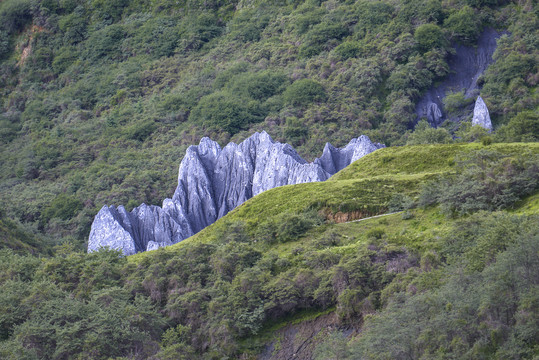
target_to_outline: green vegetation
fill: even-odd
[[[487,134],[451,124],[435,131],[418,126],[415,133],[411,133],[416,118],[414,107],[422,92],[448,75],[448,59],[454,41],[473,45],[483,28],[491,27],[510,32],[500,40],[495,62],[480,79],[481,92],[497,129],[491,141],[536,141],[537,107],[536,95],[537,51],[537,4],[490,1],[441,2],[436,0],[329,2],[309,1],[275,2],[132,0],[5,0],[0,3],[0,173],[1,205],[9,218],[40,230],[46,236],[58,239],[67,236],[82,248],[89,232],[89,222],[103,204],[158,204],[173,192],[177,166],[186,148],[208,135],[222,144],[243,139],[256,130],[265,130],[277,140],[294,144],[301,155],[310,160],[319,155],[326,140],[337,146],[363,133],[387,145],[445,143],[450,140],[448,132],[459,141],[479,141]],[[449,110],[464,120],[468,117],[467,101],[455,95],[445,99]],[[55,212],[53,200],[66,195],[76,211]]]
[[[364,328],[353,342],[337,333],[318,337],[317,358],[332,358],[337,352],[346,358],[418,357],[439,354],[490,358],[494,356],[529,358],[533,355],[536,312],[534,289],[539,262],[536,239],[539,210],[537,188],[538,144],[451,144],[384,148],[365,157],[325,182],[282,187],[261,193],[198,234],[178,244],[127,258],[106,250],[90,254],[77,252],[68,244],[56,248],[56,255],[48,258],[21,256],[8,249],[0,251],[0,323],[0,353],[3,357],[54,358],[74,357],[102,359],[108,358],[153,357],[161,359],[192,358],[254,357],[269,343],[277,340],[274,336],[277,330],[312,320],[323,314],[334,314],[340,325]],[[46,214],[65,214],[78,205],[66,194],[53,200]],[[342,222],[389,211],[403,212],[356,222]],[[469,203],[453,196],[463,189],[474,189],[465,196]],[[439,201],[440,206],[426,206]]]
[[[333,313],[340,325],[361,330],[353,339],[332,333],[314,352],[318,358],[532,358],[537,355],[538,303],[538,144],[506,144],[537,141],[538,3],[488,0],[322,1],[8,0],[0,1],[0,315],[0,357],[10,359],[124,359],[131,358],[186,359],[254,358],[274,337],[276,330]],[[93,217],[103,204],[156,204],[174,192],[178,164],[187,147],[207,135],[220,142],[238,141],[263,128],[277,140],[294,144],[302,156],[313,159],[327,140],[338,146],[362,133],[391,147],[378,150],[322,183],[282,187],[262,193],[190,239],[170,247],[126,258],[114,251],[83,253]],[[411,132],[416,118],[414,107],[422,92],[442,80],[449,72],[447,61],[454,43],[474,45],[482,30],[489,27],[509,32],[499,40],[494,62],[478,81],[496,130],[491,134],[465,121],[432,130],[422,121]],[[468,101],[461,92],[444,98],[447,112],[466,121]],[[402,212],[357,222],[346,222],[391,211]]]

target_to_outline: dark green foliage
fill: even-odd
[[[438,357],[481,358],[532,358],[537,335],[536,326],[537,308],[532,309],[537,300],[536,292],[539,264],[537,235],[533,235],[537,228],[537,218],[506,217],[499,214],[489,215],[483,214],[463,226],[473,225],[464,232],[456,233],[444,239],[444,244],[452,247],[456,243],[465,245],[464,254],[451,259],[443,272],[447,277],[436,286],[424,292],[401,291],[393,295],[389,304],[381,313],[369,319],[365,324],[361,336],[340,351],[351,354],[344,359],[365,358],[369,359]],[[468,255],[482,252],[486,244],[481,237],[501,230],[506,235],[499,237],[501,246],[491,252],[492,257],[482,267],[466,271]],[[515,233],[505,232],[505,226],[513,222]],[[335,339],[331,338],[319,348],[320,353]],[[425,273],[422,277],[427,278],[430,273]],[[522,311],[529,311],[523,316]]]
[[[283,98],[286,103],[296,106],[304,106],[310,103],[315,102],[324,101],[327,97],[325,90],[321,84],[313,80],[309,79],[302,79],[296,81],[287,88],[283,94]]]
[[[10,40],[9,35],[6,31],[0,30],[0,60],[10,52]]]
[[[302,124],[297,118],[292,117],[286,120],[286,126],[284,131],[286,136],[291,140],[291,145],[300,145],[308,135],[308,129],[304,126]]]
[[[53,218],[58,218],[63,220],[67,220],[75,216],[82,209],[83,205],[81,201],[74,197],[69,195],[64,194],[60,194],[44,209],[41,215],[41,220],[44,224]]]
[[[539,185],[539,162],[536,155],[523,154],[517,157],[508,157],[494,151],[484,150],[479,151],[463,156],[457,160],[457,174],[453,177],[441,180],[435,183],[427,184],[420,197],[419,201],[423,206],[438,203],[446,215],[471,213],[480,210],[497,210],[509,207],[523,197],[536,191]]]
[[[0,23],[2,28],[10,34],[21,30],[32,21],[32,10],[33,0],[4,0],[0,5]]]
[[[304,234],[308,230],[314,226],[319,224],[321,220],[316,213],[305,213],[303,214],[283,214],[279,222],[276,236],[278,240],[282,242],[286,242],[296,240],[299,236]]]
[[[480,33],[480,23],[477,15],[472,8],[468,6],[464,6],[459,10],[452,14],[445,20],[444,25],[449,31],[452,39],[454,39],[466,45],[474,45]]]
[[[313,27],[305,36],[305,43],[299,47],[299,55],[303,57],[312,57],[327,49],[328,43],[331,40],[340,40],[348,34],[348,29],[341,24],[321,23]]]
[[[500,139],[507,142],[531,142],[539,140],[539,115],[537,112],[529,111],[525,111],[520,113],[510,120],[509,123],[499,129],[496,134],[496,138]]]
[[[123,56],[121,48],[121,42],[123,41],[126,34],[124,27],[118,24],[114,24],[97,31],[91,36],[89,37],[88,41],[91,45],[91,47],[87,48],[85,55],[89,60],[96,61],[102,59],[118,60]]]
[[[194,122],[198,122],[214,128],[222,129],[232,134],[234,134],[244,129],[250,124],[263,120],[264,113],[258,102],[254,101],[246,102],[238,96],[233,95],[229,92],[225,91],[217,92],[210,95],[203,97],[198,104],[193,110],[190,117]]]
[[[91,0],[91,7],[94,9],[96,16],[103,20],[116,21],[120,19],[124,9],[129,3],[129,0]]]
[[[128,138],[134,140],[143,141],[153,133],[157,127],[154,121],[146,120],[147,121],[138,122],[131,125],[127,127],[123,130],[127,137]]]
[[[256,73],[248,73],[236,76],[229,81],[227,85],[231,92],[243,98],[251,98],[260,101],[264,101],[273,96],[282,93],[286,86],[289,82],[287,78],[282,74],[270,71],[263,71]]]
[[[347,41],[346,41],[337,46],[334,51],[337,54],[344,60],[350,58],[356,57],[360,54],[362,50],[361,46],[359,42]]]
[[[444,105],[444,109],[448,114],[453,115],[457,114],[465,107],[473,103],[473,98],[466,99],[463,91],[460,92],[450,93],[446,95],[446,96],[443,100]]]
[[[434,144],[446,144],[451,143],[452,137],[448,130],[444,128],[433,128],[429,125],[427,121],[421,120],[416,126],[414,132],[410,134],[407,140],[407,145]]]
[[[356,13],[358,17],[356,26],[355,27],[355,31],[360,31],[360,33],[367,33],[375,31],[380,26],[389,22],[393,13],[393,8],[391,5],[381,1],[360,1],[355,5],[356,9]]]
[[[437,48],[445,46],[446,43],[444,35],[441,28],[434,24],[423,24],[417,28],[414,34],[414,38],[417,43],[420,50],[424,52]]]
[[[157,343],[154,339],[159,338],[165,322],[146,297],[132,294],[125,290],[115,286],[113,278],[118,279],[120,269],[125,262],[117,252],[103,251],[90,256],[66,252],[53,259],[44,262],[37,259],[21,257],[3,251],[0,282],[4,290],[0,296],[2,329],[0,336],[4,341],[0,350],[1,357],[10,357],[16,354],[34,354],[39,358],[47,359],[80,357],[102,359],[114,356],[126,356],[130,354],[147,357],[156,352]],[[84,293],[74,291],[77,285],[86,289]],[[18,274],[9,278],[5,276],[11,274]],[[84,296],[84,301],[78,298]],[[100,278],[104,283],[96,280]]]

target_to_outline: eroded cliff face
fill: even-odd
[[[262,192],[279,186],[325,180],[351,163],[385,145],[372,143],[366,135],[353,139],[345,148],[336,148],[327,142],[321,157],[310,163],[301,158],[290,145],[273,141],[266,131],[254,134],[240,144],[230,143],[223,148],[208,138],[203,138],[198,146],[189,146],[179,168],[178,185],[172,199],[165,199],[162,207],[143,204],[129,212],[122,206],[104,206],[96,216],[92,225],[88,246],[89,253],[105,246],[121,250],[126,255],[174,244],[198,232],[250,198]]]
[[[455,55],[450,56],[448,63],[450,69],[450,73],[443,82],[437,86],[430,89],[421,97],[416,106],[416,112],[418,119],[426,117],[432,127],[438,127],[445,119],[443,100],[448,93],[463,91],[466,98],[476,97],[479,94],[477,81],[480,76],[492,62],[492,57],[497,45],[497,39],[503,34],[491,29],[486,29],[481,35],[478,42],[477,47],[457,45],[455,48]]]

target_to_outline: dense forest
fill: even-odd
[[[306,0],[266,1],[250,0],[0,0],[0,357],[8,359],[286,359],[296,353],[306,359],[533,359],[539,350],[539,93],[539,4],[532,0]],[[290,143],[310,162],[328,141],[339,147],[362,133],[388,146],[361,159],[326,182],[276,188],[260,194],[193,237],[171,247],[127,257],[111,249],[85,254],[91,220],[104,204],[124,204],[128,210],[144,202],[157,205],[175,191],[178,165],[188,147],[207,135],[223,145],[265,129],[275,140]],[[451,75],[449,61],[457,46],[473,47],[487,28],[500,33],[492,63],[478,79],[479,88],[471,97],[456,91],[442,99],[447,120],[436,129],[417,117],[416,106],[422,95]],[[474,99],[480,93],[487,105],[494,127],[493,133],[471,124]],[[288,338],[297,325],[314,329],[324,321],[324,331]],[[346,221],[390,212],[395,213],[354,223]]]

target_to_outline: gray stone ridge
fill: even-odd
[[[88,252],[96,251],[103,246],[121,250],[126,255],[154,249],[176,243],[198,232],[250,198],[262,192],[279,186],[327,180],[330,176],[362,157],[385,146],[381,144],[371,142],[369,138],[363,135],[353,140],[343,148],[336,148],[327,142],[321,157],[310,163],[301,158],[291,145],[276,142],[265,132],[254,134],[239,144],[230,143],[223,148],[208,138],[203,138],[198,146],[189,146],[179,168],[178,184],[172,199],[164,199],[162,207],[143,204],[129,212],[122,206],[104,206],[96,216],[91,227],[88,245]]]
[[[492,124],[487,106],[481,96],[478,96],[475,103],[472,122],[472,126],[478,125],[488,130],[489,132],[492,131]]]

